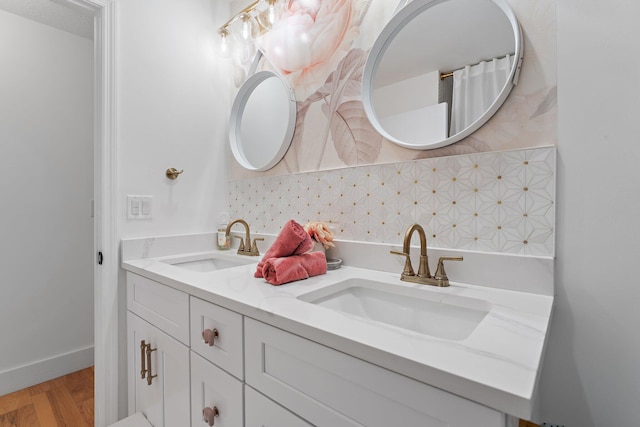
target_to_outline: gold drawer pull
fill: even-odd
[[[215,405],[213,408],[205,407],[203,410],[203,421],[207,423],[208,423],[209,426],[214,426],[214,419],[219,416],[219,411],[218,409]]]
[[[156,373],[156,375],[152,375],[151,354],[152,352],[157,350],[157,348],[151,349],[151,344],[147,344],[146,347],[146,351],[147,373],[147,383],[149,386],[152,385],[152,380],[158,376]]]
[[[208,346],[212,346],[216,343],[214,343],[215,339],[219,337],[219,335],[218,331],[215,327],[214,329],[206,329],[202,332],[203,342],[210,345]]]
[[[141,375],[141,379],[145,379],[146,373],[145,357],[145,353],[146,345],[145,340],[141,340],[140,346],[141,360],[141,369],[140,373]]]

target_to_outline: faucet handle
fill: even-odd
[[[391,249],[390,253],[396,255],[404,256],[408,258],[410,255],[410,254],[403,252],[392,250]]]
[[[243,252],[245,249],[245,244],[244,239],[240,236],[234,236],[234,238],[236,238],[240,240],[240,243],[238,249],[238,253]]]
[[[444,282],[448,283],[448,278],[445,271],[444,266],[444,261],[463,261],[463,257],[458,257],[444,256],[439,258],[436,271],[433,279],[441,280]]]
[[[391,250],[390,253],[396,255],[405,256],[406,258],[405,265],[402,273],[402,277],[407,276],[415,276],[415,273],[412,267],[410,256],[410,253],[395,251]]]
[[[264,238],[254,238],[253,241],[253,243],[251,247],[251,255],[258,256],[260,255],[260,253],[257,247],[257,241],[264,241]]]

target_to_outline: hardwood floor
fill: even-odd
[[[91,367],[86,369],[79,371],[0,397],[0,427],[89,427],[94,425],[94,369]]]
[[[90,427],[94,425],[94,367],[85,369],[0,397],[0,427]],[[518,427],[539,427],[538,425],[521,419]]]

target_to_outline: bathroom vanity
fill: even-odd
[[[517,418],[531,419],[534,410],[537,384],[553,303],[552,296],[457,283],[454,275],[450,288],[438,288],[401,282],[397,273],[347,266],[320,276],[276,287],[252,276],[259,257],[240,257],[233,251],[202,250],[176,252],[175,245],[159,243],[160,239],[123,241],[123,267],[127,272],[129,413],[142,412],[153,426],[217,425],[222,426],[444,426],[461,427],[473,425],[492,427],[517,425]],[[144,254],[134,255],[136,247],[147,247]],[[149,242],[159,247],[149,251]]]

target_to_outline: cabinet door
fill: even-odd
[[[354,427],[358,426],[377,427],[401,426],[406,427],[466,427],[470,426],[505,427],[505,415],[499,412],[417,381],[260,322],[245,318],[245,369],[246,383],[314,425],[338,427]]]
[[[127,309],[184,344],[189,346],[189,295],[185,293],[149,279],[132,273],[127,273]]]
[[[199,427],[208,425],[203,419],[203,412],[207,407],[210,412],[215,410],[216,414],[212,421],[216,427],[243,427],[243,394],[242,385],[240,381],[192,351],[191,356],[191,409],[192,427]]]
[[[187,347],[165,333],[128,311],[127,316],[128,325],[129,407],[129,413],[141,412],[154,427],[182,427],[190,425],[189,351]],[[142,341],[150,345],[151,353],[147,359],[146,348],[141,348]],[[150,369],[152,377],[149,385],[146,372]],[[145,379],[141,378],[144,371]]]
[[[251,388],[245,385],[245,427],[314,427],[311,425]]]

